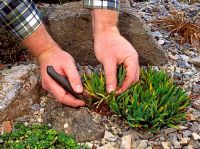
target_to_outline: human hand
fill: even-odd
[[[53,66],[56,72],[58,72],[60,75],[67,76],[72,87],[75,92],[79,93],[83,92],[83,88],[81,82],[81,80],[77,71],[74,60],[71,55],[66,52],[63,51],[58,47],[57,46],[52,49],[50,49],[39,55],[41,56],[38,57],[40,64],[41,68],[42,84],[43,88],[45,89],[54,95],[57,100],[58,101],[66,105],[74,107],[84,106],[85,105],[84,101],[77,99],[73,96],[68,93],[60,86],[47,74],[46,70],[49,65]]]
[[[119,89],[117,89],[116,94],[119,94],[126,90],[130,85],[139,80],[139,68],[138,55],[136,51],[132,45],[123,37],[120,34],[117,28],[118,27],[113,27],[112,29],[99,32],[95,32],[94,37],[94,46],[95,54],[98,60],[98,61],[102,63],[104,67],[106,78],[106,84],[107,92],[111,93],[110,92],[115,90],[117,86],[117,77],[116,79],[117,73],[117,65],[123,64],[125,66],[127,73],[124,81]]]
[[[57,100],[62,103],[73,107],[83,106],[86,104],[82,101],[77,99],[68,93],[51,78],[47,73],[47,66],[53,66],[56,72],[58,72],[60,75],[67,76],[68,79],[72,87],[75,92],[79,93],[83,92],[83,89],[80,78],[75,65],[74,59],[68,53],[61,50],[50,36],[46,30],[43,24],[41,24],[37,29],[36,31],[22,41],[23,45],[33,53],[38,59],[40,63],[41,74],[42,80],[42,84],[43,88],[52,93]]]

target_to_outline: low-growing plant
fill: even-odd
[[[25,125],[21,123],[16,123],[14,129],[11,133],[2,134],[4,135],[0,136],[0,140],[2,140],[2,143],[0,143],[0,148],[7,149],[26,149],[24,148],[31,149],[65,149],[63,148],[70,149],[88,149],[90,148],[85,145],[79,145],[76,141],[75,139],[68,135],[63,132],[58,132],[55,130],[49,128],[48,126],[44,125],[37,125],[25,126]]]
[[[130,127],[135,127],[142,128],[150,130],[155,130],[164,126],[175,127],[175,125],[185,120],[186,116],[186,108],[189,104],[189,98],[186,92],[175,84],[171,78],[163,71],[157,71],[150,68],[145,69],[141,69],[140,76],[140,81],[137,83],[132,85],[128,90],[123,93],[119,95],[115,95],[114,93],[108,94],[106,92],[105,82],[105,78],[102,72],[98,75],[97,73],[93,73],[92,75],[88,76],[85,75],[85,89],[93,98],[91,103],[98,103],[97,106],[104,101],[107,103],[112,111],[118,114],[125,119],[125,120]],[[118,85],[121,85],[126,75],[125,69],[121,66],[118,70],[118,76],[117,74],[118,81]]]

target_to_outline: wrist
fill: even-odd
[[[41,56],[39,55],[43,55],[43,53],[49,53],[47,52],[51,51],[57,47],[57,45],[50,36],[47,32],[43,24],[39,26],[39,28],[28,37],[22,41],[23,45],[29,50],[30,50],[37,59]]]
[[[118,18],[118,12],[117,12],[110,10],[94,9],[95,10],[91,10],[92,19],[93,33],[94,38],[97,38],[95,37],[100,36],[104,34],[111,33],[115,33],[119,34],[118,27],[117,28]]]
[[[112,37],[120,36],[120,33],[117,27],[113,27],[109,28],[105,30],[101,30],[95,29],[93,32],[94,41],[98,41],[102,39],[105,40],[109,38],[114,38]]]
[[[59,49],[57,45],[50,45],[49,47],[42,50],[41,53],[38,54],[36,58],[38,59],[40,63],[44,60],[46,59],[50,59],[49,58],[53,56],[51,55],[54,55]]]

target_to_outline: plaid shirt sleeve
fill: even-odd
[[[6,27],[4,28],[12,32],[21,39],[24,39],[30,35],[40,26],[41,22],[39,10],[36,7],[32,0],[0,0],[0,22],[1,26]]]
[[[84,6],[85,8],[94,9],[108,9],[112,10],[119,11],[119,6],[120,0],[83,0]]]

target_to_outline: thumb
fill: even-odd
[[[66,75],[69,80],[70,83],[72,87],[75,92],[79,93],[83,92],[83,88],[79,74],[74,63],[72,61],[71,63],[67,63],[69,64],[64,66],[64,71]]]
[[[104,69],[106,78],[106,88],[108,93],[109,93],[115,90],[117,86],[117,81],[116,77],[117,73],[117,67],[115,62],[111,60],[108,61],[103,64],[104,65]]]

